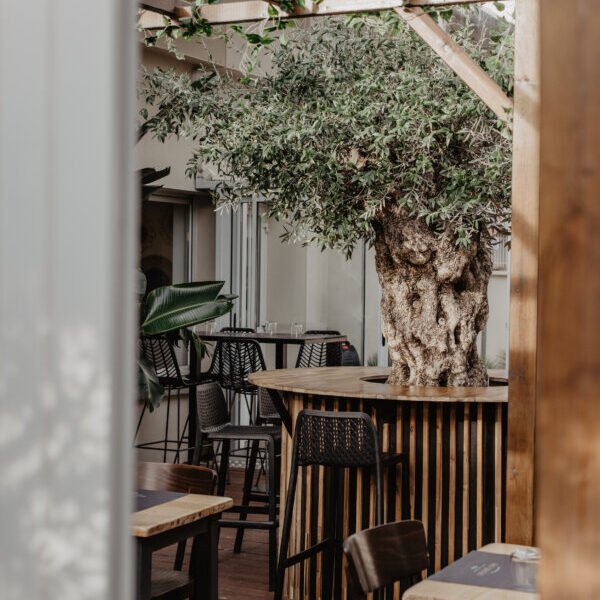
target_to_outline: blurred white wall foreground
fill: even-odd
[[[134,367],[136,203],[132,161],[135,115],[135,3],[118,0],[96,2],[31,0],[24,11],[23,3],[0,2],[0,482],[0,597],[4,600],[31,598],[85,600],[130,598],[133,589],[128,524],[131,499],[130,438]]]

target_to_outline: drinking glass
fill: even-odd
[[[302,323],[298,322],[293,322],[291,326],[291,332],[293,336],[298,337],[303,334],[304,330],[304,327]]]
[[[275,334],[277,331],[277,322],[267,322],[266,325],[266,333],[270,334],[271,335]]]

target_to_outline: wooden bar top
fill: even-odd
[[[249,377],[250,382],[260,387],[293,393],[350,398],[372,399],[398,401],[468,403],[506,403],[508,399],[508,388],[504,386],[478,387],[425,387],[392,385],[380,382],[389,374],[390,369],[383,367],[323,367],[304,369],[284,369],[252,373]]]
[[[144,510],[133,512],[130,529],[133,536],[145,538],[185,525],[223,511],[231,507],[233,503],[232,498],[197,494],[187,494],[179,498],[153,506]]]

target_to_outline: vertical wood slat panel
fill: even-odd
[[[398,402],[391,413],[387,406],[368,400],[360,404],[313,397],[307,403],[301,395],[286,394],[287,402],[295,405],[291,411],[293,423],[302,407],[334,410],[363,409],[379,427],[385,450],[390,446],[408,452],[409,472],[403,474],[399,466],[395,474],[384,473],[384,490],[392,489],[396,497],[383,499],[387,521],[396,520],[404,516],[424,521],[432,563],[430,572],[436,571],[484,542],[501,541],[504,506],[503,468],[506,463],[506,405]],[[345,473],[343,478],[344,534],[374,525],[376,508],[374,482],[372,476],[359,469],[354,473]],[[299,517],[295,517],[296,526],[301,528],[290,545],[290,553],[300,551],[300,538],[305,540],[304,548],[322,539],[324,522],[328,517],[324,496],[323,471],[320,467],[316,486],[314,477],[308,476],[303,525]],[[288,591],[296,598],[319,598],[323,576],[321,557],[315,563],[306,562],[301,580],[299,567],[291,569]],[[318,514],[317,540],[311,536],[309,523]],[[283,445],[287,456],[292,451],[289,436],[285,435],[286,441]],[[401,499],[404,494],[412,506],[405,507]],[[346,586],[342,578],[342,598],[346,597]],[[400,597],[399,586],[394,588],[394,597]],[[283,490],[282,507],[286,504]],[[300,505],[300,498],[296,497],[296,506]],[[316,596],[310,591],[316,587]]]

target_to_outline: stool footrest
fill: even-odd
[[[328,538],[312,546],[311,547],[285,559],[282,563],[285,569],[286,568],[293,565],[303,561],[326,549],[331,540]]]
[[[388,466],[391,464],[403,463],[407,461],[407,456],[402,453],[382,453],[381,458],[382,466]]]
[[[219,527],[239,528],[250,529],[273,529],[278,527],[278,521],[254,521],[242,520],[226,519],[219,520]]]
[[[253,506],[239,505],[235,505],[223,512],[226,513],[230,513],[257,514],[269,514],[269,506]]]

